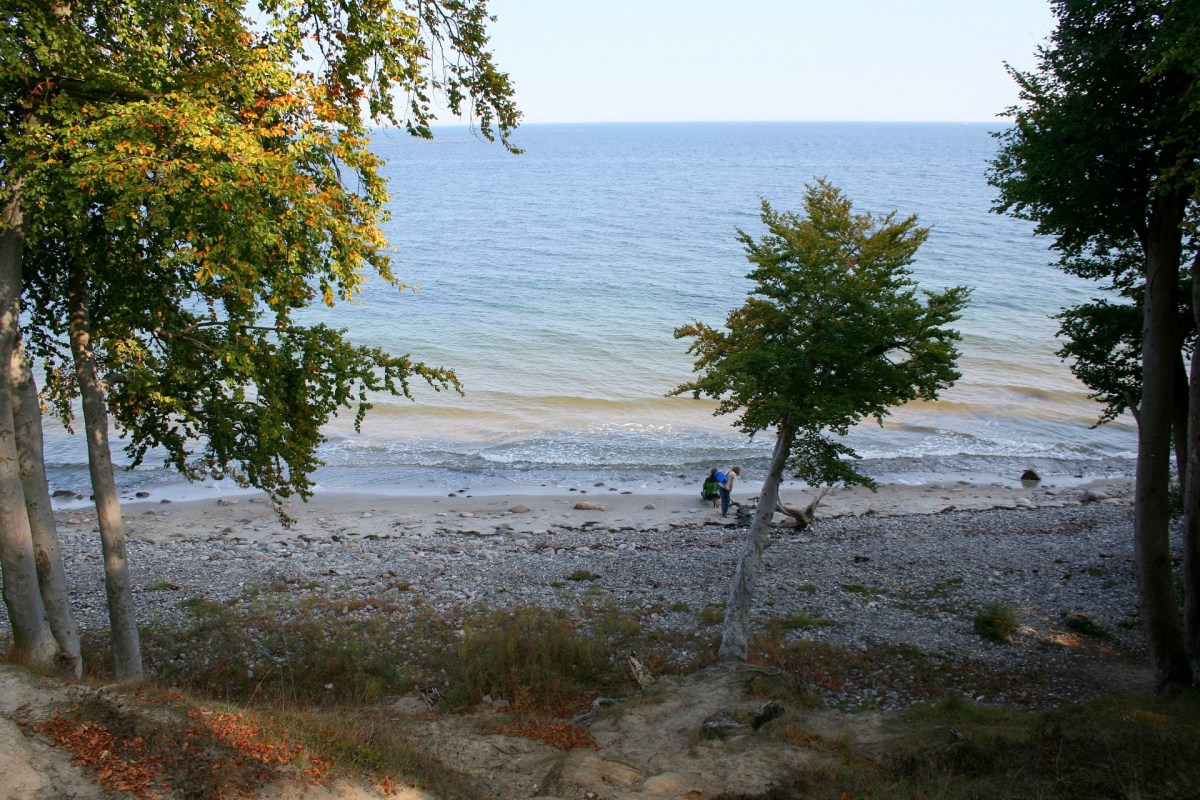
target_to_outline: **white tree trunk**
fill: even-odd
[[[101,538],[113,660],[114,677],[119,681],[140,679],[143,675],[135,606],[133,601],[123,521],[113,471],[104,388],[98,374],[91,343],[91,333],[87,302],[86,276],[76,267],[70,278],[69,334],[85,422],[90,474]]]
[[[32,538],[23,495],[13,413],[13,390],[9,372],[12,356],[18,342],[23,232],[18,191],[14,190],[0,217],[0,567],[3,571],[3,596],[13,632],[14,655],[16,660],[40,671],[52,671],[57,653],[57,645],[46,620],[38,583]]]
[[[768,471],[744,547],[736,568],[726,608],[718,656],[721,661],[745,661],[748,656],[750,611],[763,552],[768,540],[770,522],[778,505],[779,488],[795,434],[793,430],[781,425]]]
[[[45,470],[40,404],[31,368],[22,343],[19,339],[12,360],[13,411],[20,472],[28,520],[30,525],[39,587],[47,621],[60,649],[63,666],[78,678],[82,676],[82,662],[79,631],[70,607],[66,578]]]
[[[1184,536],[1183,563],[1185,651],[1187,656],[1193,685],[1200,685],[1200,349],[1193,349],[1189,387],[1188,420],[1186,440],[1188,461],[1184,471]],[[1192,307],[1194,318],[1200,322],[1200,267],[1200,253],[1193,258],[1190,271],[1192,282]]]

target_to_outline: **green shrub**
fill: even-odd
[[[607,662],[605,650],[596,640],[580,634],[575,623],[563,612],[526,607],[511,611],[499,610],[487,613],[465,623],[456,666],[446,700],[450,708],[474,704],[486,695],[505,699],[523,708],[550,708],[579,699],[586,690],[592,689],[605,681]]]
[[[594,581],[599,579],[603,576],[585,569],[579,569],[567,576],[567,580],[578,581]]]
[[[725,615],[725,603],[718,604],[710,603],[705,606],[699,614],[700,622],[705,625],[713,625],[723,622]]]
[[[773,618],[768,623],[768,636],[773,639],[777,639],[788,631],[828,627],[836,625],[835,621],[825,618],[812,616],[806,612],[796,611],[784,616]]]
[[[999,642],[1007,641],[1018,628],[1018,620],[1016,611],[1009,605],[998,603],[990,603],[983,606],[975,615],[973,619],[974,630],[982,637],[989,640]]]
[[[1076,612],[1065,615],[1064,624],[1066,628],[1076,633],[1095,638],[1108,638],[1109,634],[1105,629],[1098,625],[1085,615],[1081,613]]]

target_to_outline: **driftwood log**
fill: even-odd
[[[654,680],[652,675],[639,659],[636,652],[630,652],[627,657],[627,662],[631,670],[632,674],[640,689],[644,689]]]
[[[806,507],[798,509],[785,506],[781,501],[777,503],[777,511],[791,518],[791,525],[798,530],[802,530],[812,525],[815,519],[815,511],[820,502],[831,487],[822,487],[814,498]]]

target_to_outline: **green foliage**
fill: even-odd
[[[1040,50],[1038,69],[1028,72],[1009,70],[1021,88],[1021,104],[1007,110],[1015,125],[997,134],[1001,147],[988,179],[1000,191],[997,211],[1037,222],[1037,232],[1054,237],[1060,267],[1072,275],[1105,282],[1119,299],[1099,299],[1067,309],[1058,316],[1065,343],[1058,354],[1071,362],[1072,371],[1105,406],[1098,422],[1105,423],[1140,405],[1146,248],[1163,235],[1177,240],[1160,254],[1176,262],[1168,265],[1173,275],[1195,253],[1200,144],[1200,68],[1195,35],[1200,12],[1194,0],[1127,3],[1077,0],[1056,3],[1057,26],[1049,46]],[[1196,333],[1190,307],[1190,280],[1181,272],[1175,312],[1178,350],[1189,352]],[[1181,231],[1186,245],[1177,247]]]
[[[998,210],[1037,222],[1039,233],[1053,236],[1064,259],[1106,275],[1117,275],[1141,262],[1127,252],[1145,226],[1147,199],[1172,185],[1195,183],[1194,142],[1187,135],[1200,120],[1189,107],[1188,75],[1166,64],[1167,51],[1187,13],[1171,14],[1169,0],[1114,4],[1103,0],[1073,0],[1056,4],[1057,25],[1049,46],[1041,49],[1036,72],[1009,70],[1020,87],[1022,104],[1006,110],[1015,125],[997,134],[1001,147],[988,180],[1002,192]]]
[[[972,621],[975,632],[984,638],[993,641],[1000,642],[1007,641],[1019,627],[1018,618],[1015,609],[1005,604],[995,603],[988,603],[979,609],[973,617]]]
[[[750,435],[774,426],[793,439],[788,463],[798,476],[811,484],[844,482],[873,485],[844,459],[857,456],[840,438],[865,417],[881,422],[891,407],[915,399],[931,400],[960,375],[955,368],[959,334],[947,326],[958,318],[969,293],[963,286],[936,292],[918,292],[908,268],[928,234],[913,217],[898,219],[894,212],[883,217],[853,213],[851,202],[831,184],[821,181],[806,190],[803,215],[776,211],[764,200],[761,219],[768,231],[758,241],[742,230],[738,234],[753,267],[748,276],[756,285],[746,303],[729,314],[723,331],[699,321],[676,329],[676,338],[690,338],[696,378],[676,388],[671,394],[705,395],[718,401],[717,414],[738,413],[738,426]]]
[[[268,1],[249,12],[241,0],[141,0],[52,4],[6,0],[0,19],[0,102],[9,113],[0,120],[0,202],[15,197],[24,213],[26,326],[30,348],[46,367],[50,399],[68,422],[76,384],[64,338],[68,310],[83,309],[98,368],[108,377],[108,403],[136,464],[156,447],[187,477],[227,476],[277,497],[309,493],[322,426],[342,408],[353,408],[359,424],[374,391],[407,396],[414,377],[439,389],[460,389],[454,372],[351,344],[340,331],[298,323],[294,313],[312,303],[352,299],[372,276],[398,287],[381,232],[389,193],[369,146],[367,120],[405,124],[414,135],[429,136],[436,92],[454,113],[469,108],[484,136],[508,143],[519,118],[507,77],[497,70],[488,49],[484,0],[396,5],[386,0],[355,3]]]
[[[705,625],[714,625],[722,622],[725,616],[725,604],[708,603],[702,608],[699,615],[700,622]]]

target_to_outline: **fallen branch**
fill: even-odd
[[[802,530],[812,525],[815,520],[815,509],[831,487],[826,486],[821,488],[813,500],[805,507],[801,509],[788,508],[781,501],[777,503],[777,511],[786,515],[792,519],[792,525],[798,530]]]

